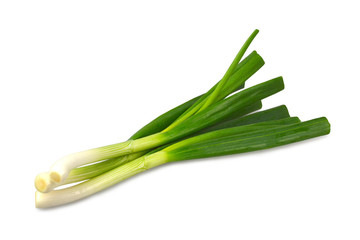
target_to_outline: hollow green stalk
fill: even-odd
[[[198,112],[202,111],[215,102],[220,100],[227,96],[230,93],[224,94],[226,91],[224,87],[230,80],[231,76],[237,68],[237,66],[241,59],[259,31],[256,29],[250,36],[241,48],[233,61],[226,72],[221,80],[211,89],[205,94],[192,106],[184,113],[169,126],[163,131],[167,131],[170,130],[185,120]],[[222,92],[222,96],[218,96]],[[246,80],[245,78],[241,84]]]
[[[240,50],[232,63],[224,75],[222,79],[211,94],[209,95],[201,106],[199,110],[200,111],[204,110],[205,109],[216,101],[221,100],[221,98],[219,98],[219,94],[222,90],[223,87],[229,79],[235,69],[237,64],[241,59],[252,42],[260,30],[256,29],[249,37],[244,44]]]

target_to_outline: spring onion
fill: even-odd
[[[284,89],[283,77],[278,77],[244,89],[244,83],[265,64],[263,60],[255,50],[241,62],[242,57],[259,31],[255,30],[245,42],[221,80],[205,93],[184,103],[160,116],[146,125],[124,142],[71,154],[59,160],[51,167],[49,172],[39,174],[34,181],[37,189],[35,201],[38,208],[52,207],[72,202],[87,197],[143,171],[170,162],[235,154],[266,149],[296,142],[328,134],[330,130],[330,124],[325,117],[318,118],[303,122],[297,117],[291,117],[285,105],[262,111],[254,112],[262,108],[262,100]],[[76,185],[55,190],[59,186],[75,182]]]

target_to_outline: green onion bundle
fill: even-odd
[[[72,202],[91,195],[145,170],[170,162],[227,155],[266,149],[300,141],[328,134],[331,126],[325,117],[302,122],[296,117],[291,117],[285,105],[279,106],[268,110],[257,112],[262,106],[262,100],[284,89],[284,85],[282,77],[275,78],[248,88],[243,89],[245,82],[263,66],[264,62],[260,55],[254,51],[241,61],[247,49],[259,31],[255,30],[250,36],[240,50],[221,80],[207,92],[184,103],[165,113],[149,123],[124,142],[71,154],[59,160],[46,172],[40,174],[35,178],[36,196],[36,206],[40,208],[52,207]],[[76,185],[58,190],[53,190],[57,187],[74,182]]]

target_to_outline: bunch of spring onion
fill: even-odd
[[[284,89],[283,78],[279,77],[248,88],[243,89],[245,82],[264,65],[264,61],[258,53],[254,51],[245,58],[241,60],[250,44],[259,31],[255,30],[245,42],[221,80],[207,92],[176,107],[160,116],[145,126],[124,142],[71,154],[62,158],[53,164],[49,171],[39,174],[35,180],[35,186],[37,190],[35,200],[37,207],[41,208],[52,207],[72,202],[96,193],[136,174],[146,170],[169,162],[234,154],[270,148],[328,134],[331,126],[325,117],[302,122],[296,117],[290,117],[287,109],[284,105],[263,111],[256,111],[262,108],[262,100]],[[58,190],[54,188],[71,183],[76,185]]]

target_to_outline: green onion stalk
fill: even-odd
[[[204,133],[231,127],[240,126],[249,124],[281,119],[290,117],[289,113],[285,105],[283,105],[266,110],[246,115],[246,114],[256,110],[260,109],[262,105],[261,102],[258,102],[245,108],[230,117],[228,121],[221,122],[212,126],[199,131],[193,135],[198,135]],[[139,152],[119,157],[85,166],[73,169],[70,173],[64,184],[74,183],[90,179],[110,170],[114,168],[122,165],[130,161],[140,157],[146,154],[148,152]]]
[[[264,61],[258,53],[254,51],[241,61],[247,49],[259,31],[255,30],[245,42],[221,80],[205,93],[182,104],[156,118],[133,135],[127,141],[68,155],[56,162],[49,171],[38,175],[35,180],[36,192],[36,206],[40,208],[53,207],[65,204],[85,198],[141,172],[166,163],[201,158],[206,158],[262,150],[293,143],[328,134],[330,130],[330,124],[325,117],[318,118],[303,122],[297,117],[291,117],[285,105],[280,106],[263,111],[254,112],[262,108],[262,100],[283,90],[284,84],[281,76],[244,89],[244,83],[264,65]],[[70,183],[78,183],[77,185],[54,191],[56,187]]]
[[[256,151],[284,145],[328,134],[330,131],[330,125],[328,121],[324,116],[310,121],[300,122],[298,118],[287,118],[242,126],[218,130],[206,133],[177,142],[159,151],[145,155],[82,183],[74,186],[59,190],[55,190],[49,193],[36,192],[36,207],[41,208],[53,207],[73,202],[94,194],[137,174],[147,170],[166,163],[193,159],[204,158]]]

